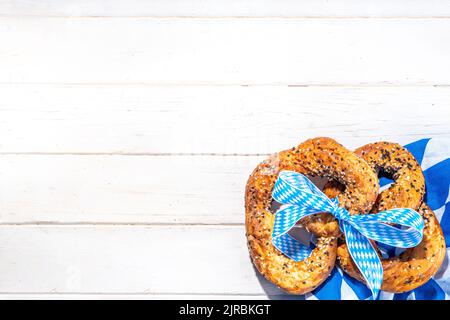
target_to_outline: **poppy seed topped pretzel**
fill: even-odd
[[[393,257],[386,259],[381,259],[383,270],[383,281],[381,289],[388,292],[400,293],[412,290],[426,283],[438,271],[444,260],[446,252],[445,241],[440,225],[433,211],[424,203],[419,208],[418,212],[421,214],[425,222],[423,233],[423,238],[420,244],[416,247],[407,249],[397,257]],[[352,259],[347,248],[346,244],[341,244],[338,248],[338,261],[340,266],[345,272],[359,281],[364,282],[364,279]]]
[[[274,221],[274,215],[271,211],[272,203],[272,191],[280,171],[289,170],[311,176],[327,177],[337,180],[346,186],[346,190],[339,197],[340,204],[352,213],[368,212],[375,202],[379,189],[377,176],[366,162],[330,138],[317,138],[308,140],[296,147],[276,154],[257,166],[247,181],[245,200],[246,214],[246,232],[250,254],[257,269],[269,280],[286,291],[295,294],[302,294],[312,291],[328,277],[335,263],[337,243],[336,237],[340,234],[338,222],[332,215],[325,213],[317,214],[309,219],[305,218],[300,221],[310,231],[318,237],[316,247],[308,258],[299,262],[289,259],[272,245],[271,238]]]
[[[422,216],[425,222],[423,240],[418,246],[406,250],[398,257],[393,257],[386,259],[381,258],[383,269],[383,277],[382,290],[393,292],[403,292],[412,290],[427,282],[437,271],[442,263],[445,256],[445,242],[440,225],[431,209],[423,201],[425,190],[425,180],[420,166],[410,152],[398,144],[386,142],[379,142],[366,145],[357,149],[355,153],[361,157],[376,171],[380,170],[391,175],[395,181],[387,189],[380,193],[374,206],[370,212],[374,213],[395,208],[410,208],[418,211]],[[338,248],[338,260],[340,267],[351,276],[363,282],[365,282],[357,267],[352,260],[346,244],[342,243]],[[324,193],[331,197],[335,196],[344,190],[343,186],[336,182],[332,182],[324,187]],[[378,247],[373,242],[374,248]]]
[[[410,208],[414,210],[418,209],[422,202],[425,191],[425,180],[420,166],[412,154],[405,148],[395,143],[385,142],[378,142],[365,145],[355,150],[355,154],[362,158],[376,171],[381,171],[392,176],[394,181],[389,188],[381,192],[378,196],[375,204],[371,210],[372,214],[389,209],[398,208]],[[339,195],[345,189],[343,185],[336,181],[333,181],[324,186],[323,192],[329,197],[332,198]]]
[[[402,207],[417,210],[422,203],[425,190],[425,180],[420,166],[414,157],[408,150],[396,143],[382,142],[379,142],[366,145],[355,150],[355,153],[360,156],[371,166],[376,170],[380,170],[392,176],[394,183],[387,189],[381,192],[372,211],[374,213],[389,209]]]

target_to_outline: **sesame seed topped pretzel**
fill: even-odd
[[[425,192],[425,180],[420,166],[414,157],[408,150],[396,143],[382,142],[377,142],[366,145],[355,150],[355,154],[359,155],[371,166],[376,170],[380,170],[393,176],[394,182],[389,188],[381,192],[372,210],[373,214],[374,213],[394,208],[409,208],[417,210],[422,203]]]
[[[379,253],[383,269],[383,281],[381,289],[385,291],[398,293],[412,290],[426,283],[439,269],[445,257],[445,240],[439,223],[431,209],[423,201],[425,190],[425,180],[420,166],[409,151],[397,144],[386,142],[379,142],[366,145],[354,151],[361,157],[376,171],[380,170],[393,176],[394,182],[389,188],[380,193],[371,212],[376,213],[384,210],[398,208],[410,208],[418,211],[423,217],[425,224],[422,241],[418,246],[405,250],[400,256],[383,259]],[[341,268],[351,276],[363,282],[363,278],[351,257],[346,244],[342,243],[338,248],[338,261]],[[323,192],[330,197],[334,197],[344,190],[343,186],[336,182],[332,182],[325,186]],[[375,249],[377,244],[373,243]]]
[[[440,225],[433,211],[424,202],[419,208],[418,212],[421,214],[425,222],[422,242],[417,246],[413,248],[407,249],[397,257],[391,257],[387,259],[381,259],[383,270],[383,281],[381,289],[388,292],[398,293],[412,290],[426,283],[438,271],[444,260],[446,252],[445,241]],[[365,282],[357,267],[351,257],[347,248],[346,244],[340,244],[338,248],[338,258],[339,266],[348,274],[361,282]]]
[[[276,249],[271,242],[271,238],[274,222],[274,215],[271,211],[272,203],[272,191],[280,171],[289,170],[311,176],[325,177],[337,180],[345,186],[345,191],[339,195],[340,204],[352,213],[368,212],[375,202],[379,187],[377,175],[366,162],[330,138],[317,138],[308,140],[296,147],[276,154],[257,166],[247,181],[245,200],[246,216],[246,234],[251,257],[256,267],[267,279],[288,292],[295,294],[302,294],[312,291],[328,277],[335,263],[337,246],[337,237],[340,233],[338,222],[331,214],[323,213],[304,218],[300,222],[317,237],[317,245],[308,258],[302,261],[295,262]]]

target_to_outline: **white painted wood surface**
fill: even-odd
[[[266,157],[262,156],[135,156],[110,155],[92,156],[69,155],[10,155],[0,157],[0,186],[2,191],[0,198],[1,225],[22,224],[131,224],[240,224],[244,224],[244,191],[247,178],[255,166]]]
[[[446,0],[429,0],[425,2],[420,0],[369,0],[365,1],[353,0],[337,0],[333,1],[321,0],[216,0],[152,0],[150,4],[148,0],[110,0],[106,1],[78,0],[42,0],[38,1],[16,0],[0,0],[0,16],[65,16],[69,17],[78,16],[108,17],[113,16],[132,16],[171,17],[176,16],[189,17],[265,17],[269,16],[282,17],[295,17],[299,16],[312,17],[425,17],[450,17],[450,9]]]
[[[22,1],[0,0],[0,298],[140,298],[144,299],[209,298],[287,298],[255,273],[248,257],[243,226],[243,193],[246,180],[253,167],[269,153],[290,147],[307,138],[320,135],[332,136],[351,148],[370,141],[385,139],[404,143],[424,137],[450,138],[450,6],[448,1],[269,1],[140,1]]]
[[[222,86],[70,85],[15,85],[0,85],[0,154],[11,153],[144,154],[148,155],[173,154],[265,154],[289,148],[308,137],[327,135],[340,140],[344,139],[347,146],[353,148],[373,140],[388,139],[404,143],[422,136],[450,136],[449,115],[450,88],[429,86],[387,87],[316,87],[258,86],[254,87]]]
[[[72,293],[93,293],[104,292],[122,294],[127,293],[150,294],[155,293],[167,295],[182,294],[209,294],[213,295],[234,294],[263,295],[265,291],[255,277],[255,272],[249,260],[248,253],[245,246],[244,226],[157,226],[153,227],[131,226],[57,226],[14,226],[0,232],[1,243],[0,256],[10,258],[9,263],[0,264],[0,279],[1,293],[67,292]],[[283,294],[276,289],[269,287],[269,294]],[[233,253],[232,260],[229,253]]]
[[[243,209],[243,197],[246,180],[256,164],[265,158],[260,156],[245,157],[241,156],[133,156],[112,155],[92,156],[69,155],[10,155],[0,157],[0,185],[2,191],[0,195],[0,210],[3,223],[72,223],[149,223],[242,224],[244,220]]]
[[[20,18],[0,17],[0,56],[0,83],[28,83],[125,84],[134,83],[168,85],[180,84],[249,85],[277,84],[282,85],[324,85],[347,84],[450,85],[450,61],[447,54],[450,50],[450,19],[292,19],[270,18],[264,19],[138,18],[63,18],[59,17],[43,18]]]

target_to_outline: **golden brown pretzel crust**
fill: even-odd
[[[380,193],[378,197],[375,205],[372,209],[373,213],[395,208],[410,208],[414,210],[418,209],[422,202],[425,191],[425,180],[420,166],[414,157],[408,150],[396,143],[381,142],[368,144],[355,150],[355,153],[360,156],[371,166],[376,170],[381,170],[393,176],[394,182],[389,188]]]
[[[290,259],[277,250],[271,243],[271,236],[274,220],[274,215],[271,211],[272,199],[271,193],[280,170],[290,170],[309,175],[334,178],[346,185],[346,191],[340,195],[340,203],[353,213],[360,212],[367,212],[375,202],[378,191],[378,180],[376,175],[370,167],[361,159],[330,138],[315,138],[307,141],[294,148],[276,154],[257,166],[247,181],[245,201],[246,211],[246,232],[250,254],[257,269],[269,280],[283,289],[294,294],[302,294],[312,291],[328,277],[335,263],[337,243],[336,237],[339,233],[339,227],[337,221],[329,214],[319,214],[307,221],[307,228],[318,236],[318,243],[310,257],[300,262],[296,262]]]
[[[431,209],[424,203],[420,207],[418,212],[422,215],[425,223],[423,239],[421,243],[416,247],[405,250],[400,256],[382,260],[383,272],[383,279],[382,290],[397,293],[409,291],[414,289],[426,283],[439,269],[445,257],[446,252],[445,241],[440,225]],[[351,276],[363,282],[365,281],[352,259],[345,243],[338,246],[338,261],[342,269]]]
[[[365,145],[355,150],[355,154],[362,158],[376,171],[381,170],[388,174],[392,175],[394,181],[389,188],[381,192],[378,196],[376,202],[371,211],[373,213],[395,208],[410,208],[414,210],[418,209],[422,202],[425,191],[425,180],[420,166],[414,157],[408,150],[396,143],[384,142],[378,142]],[[325,186],[323,191],[328,197],[332,198],[340,194],[346,188],[338,182],[332,181]]]
[[[392,175],[394,182],[390,187],[379,194],[375,205],[370,212],[374,213],[395,208],[409,208],[420,211],[425,221],[424,239],[417,247],[406,250],[400,257],[394,257],[387,259],[381,259],[384,271],[382,290],[393,292],[404,292],[414,289],[428,281],[438,270],[445,256],[445,246],[441,228],[433,213],[426,204],[422,204],[425,188],[425,180],[420,166],[410,152],[396,143],[378,142],[359,147],[354,153],[363,158],[374,170],[381,170]],[[338,245],[338,262],[341,268],[351,276],[363,282],[363,278],[350,256],[346,243]],[[327,184],[324,188],[324,193],[331,197],[338,195],[345,188],[337,182]]]

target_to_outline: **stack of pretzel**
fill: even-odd
[[[444,237],[439,223],[434,213],[424,201],[425,187],[425,180],[420,166],[412,154],[403,147],[395,143],[385,142],[370,143],[351,152],[332,139],[322,137],[308,140],[294,148],[277,153],[256,167],[247,182],[245,199],[246,215],[246,234],[251,257],[256,267],[267,279],[287,292],[294,294],[304,294],[317,288],[330,274],[336,262],[342,270],[355,279],[364,283],[364,279],[351,257],[344,240],[337,219],[329,213],[321,213],[303,218],[299,223],[316,237],[317,241],[315,248],[307,259],[297,262],[287,257],[273,246],[271,238],[274,222],[272,190],[281,170],[289,170],[313,177],[323,177],[329,179],[322,191],[330,198],[338,197],[339,203],[352,214],[373,213],[396,208],[410,208],[420,213],[425,223],[422,241],[418,246],[406,250],[396,257],[383,258],[374,241],[372,243],[377,250],[383,267],[383,281],[381,290],[397,293],[413,290],[427,282],[439,269],[445,257],[446,250]],[[394,181],[388,188],[380,192],[378,177],[380,171],[391,176]]]

